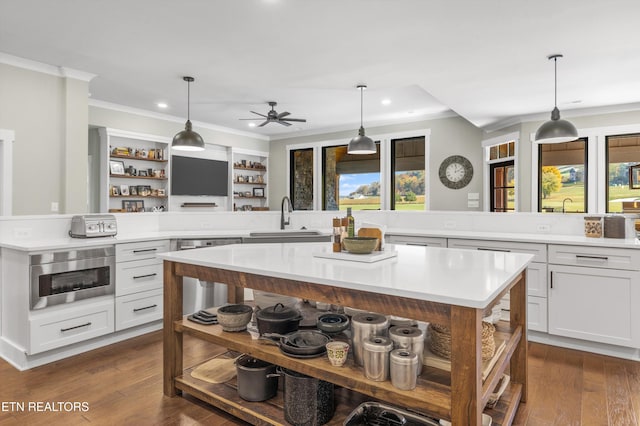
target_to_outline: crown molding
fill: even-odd
[[[0,63],[20,68],[38,72],[63,78],[70,78],[88,82],[92,80],[97,75],[91,73],[66,67],[55,66],[0,52]]]

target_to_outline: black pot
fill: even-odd
[[[236,361],[237,377],[237,387],[238,395],[243,399],[249,401],[264,401],[276,396],[278,385],[278,376],[276,373],[276,366],[267,362],[252,357],[248,355],[243,355]]]
[[[285,420],[295,426],[313,426],[322,425],[330,421],[333,416],[335,411],[334,396],[334,385],[328,382],[286,369],[278,369],[284,378],[284,408]]]
[[[303,318],[297,310],[285,306],[281,303],[256,311],[256,317],[259,334],[269,333],[286,334],[298,330],[300,322]]]

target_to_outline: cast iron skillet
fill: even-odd
[[[332,340],[330,336],[318,330],[300,330],[284,335],[273,333],[266,333],[261,336],[278,344],[282,352],[288,354],[302,356],[321,355],[326,352],[325,344]],[[279,340],[272,340],[275,338]]]

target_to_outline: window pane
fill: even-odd
[[[509,146],[508,151],[508,155],[511,156],[515,156],[515,142],[509,142],[508,145]]]
[[[504,190],[502,189],[495,189],[494,192],[494,205],[495,211],[500,211],[504,210],[505,206],[504,197]]]
[[[347,154],[347,146],[327,147],[323,148],[323,210],[346,210],[348,206],[355,210],[380,209],[380,144],[376,142],[377,151],[375,154],[361,155]]]
[[[499,146],[499,156],[500,158],[504,158],[508,156],[508,144],[502,144],[500,145]]]
[[[290,182],[290,197],[295,210],[313,210],[313,148],[306,149],[292,150],[290,153],[290,165],[291,169]]]
[[[607,181],[607,212],[623,212],[623,202],[632,202],[640,197],[640,191],[636,189],[629,189],[629,167],[640,163],[640,134],[632,134],[628,135],[610,136],[606,137],[608,170]]]
[[[586,186],[586,142],[583,138],[576,141],[557,144],[539,144],[540,165],[539,174],[540,178],[539,185],[539,211],[551,212],[584,213],[587,207]]]
[[[425,141],[424,137],[416,137],[418,138],[397,139],[391,141],[392,163],[392,188],[394,188],[391,201],[391,208],[397,210],[425,210]]]
[[[494,160],[498,158],[498,146],[491,146],[490,149],[490,160]]]
[[[504,175],[504,167],[496,167],[494,170],[494,186],[501,187],[505,186]]]

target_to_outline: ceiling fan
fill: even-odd
[[[261,120],[265,119],[266,120],[257,127],[265,126],[267,124],[273,122],[278,123],[285,126],[289,126],[292,124],[289,122],[306,122],[306,119],[292,118],[284,118],[291,114],[288,112],[277,113],[274,108],[278,103],[271,101],[267,104],[271,106],[271,109],[267,115],[262,114],[254,111],[250,111],[250,112],[264,118],[243,118],[239,120]]]

